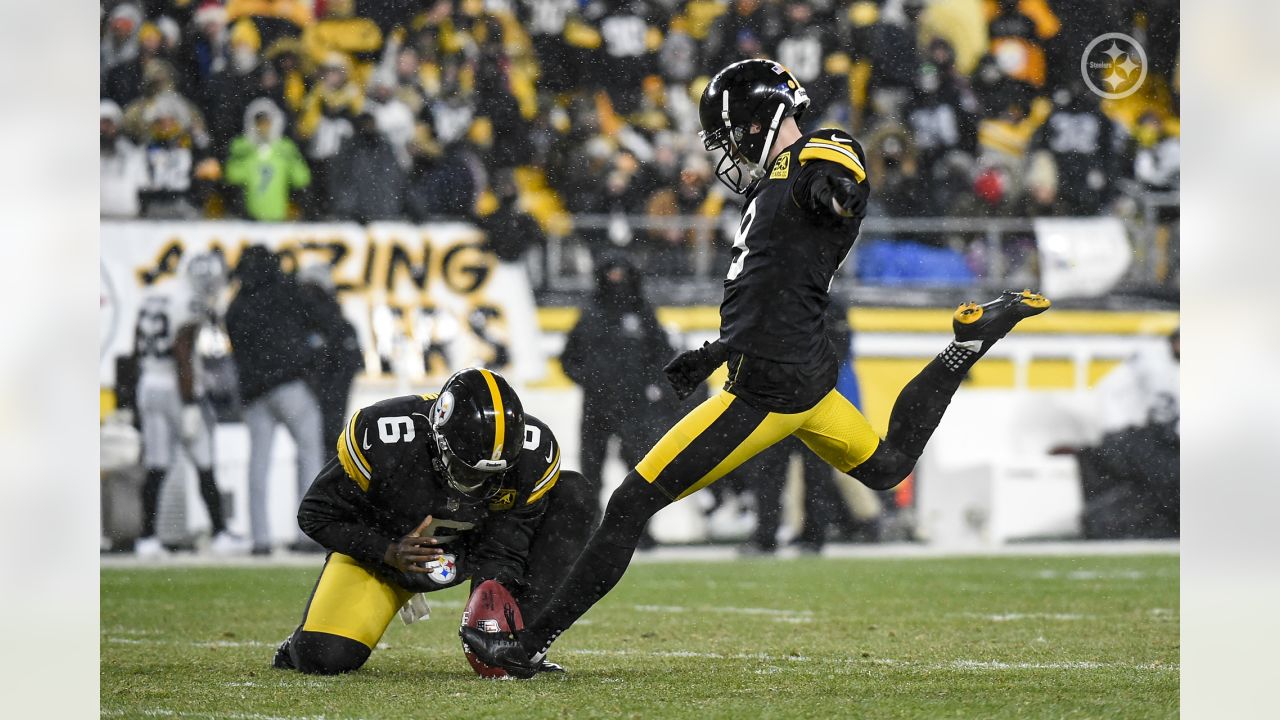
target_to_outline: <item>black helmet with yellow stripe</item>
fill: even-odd
[[[764,177],[767,160],[783,118],[790,117],[800,118],[811,103],[807,92],[791,72],[775,61],[764,59],[747,59],[730,64],[717,73],[705,87],[699,102],[700,136],[707,152],[722,152],[715,171],[718,179],[735,193],[746,194]]]
[[[437,469],[450,487],[468,496],[483,497],[496,488],[495,480],[514,465],[521,451],[524,439],[524,414],[520,399],[502,376],[484,368],[467,368],[452,375],[443,386],[431,412],[431,422],[438,455]]]

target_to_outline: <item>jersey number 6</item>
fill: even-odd
[[[391,416],[380,418],[377,423],[379,438],[383,443],[395,443],[403,441],[408,442],[413,440],[415,436],[415,427],[411,419],[406,416]]]

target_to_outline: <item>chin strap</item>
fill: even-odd
[[[784,108],[784,104],[779,102],[766,136],[760,157],[757,163],[757,167],[753,169],[753,175],[757,172],[762,175],[764,171],[764,167],[770,150],[773,143],[775,134],[780,125],[782,119]]]

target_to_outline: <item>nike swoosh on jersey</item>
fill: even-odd
[[[362,450],[368,450],[372,447],[368,441],[368,430],[366,427],[362,440]]]
[[[829,139],[836,142],[845,143],[851,143],[853,142],[852,138],[844,138],[837,135],[832,135]]]
[[[549,446],[548,450],[548,454],[545,459],[547,462],[551,462],[553,457],[554,451],[554,446]]]

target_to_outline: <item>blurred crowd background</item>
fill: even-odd
[[[552,238],[570,237],[591,252],[604,245],[645,247],[642,269],[653,275],[688,272],[688,248],[702,230],[723,250],[725,229],[736,223],[738,198],[720,188],[697,136],[696,100],[710,75],[729,62],[754,56],[778,59],[806,85],[813,102],[804,127],[835,126],[854,131],[868,153],[874,187],[870,215],[881,218],[1136,215],[1142,193],[1176,190],[1179,180],[1178,3],[1171,0],[229,0],[105,0],[101,6],[101,104],[102,214],[106,217],[353,221],[465,219],[487,226],[498,252],[511,260]],[[1081,52],[1096,35],[1119,31],[1132,35],[1145,49],[1147,78],[1139,92],[1121,100],[1104,100],[1084,86]],[[519,238],[500,232],[527,214]]]

